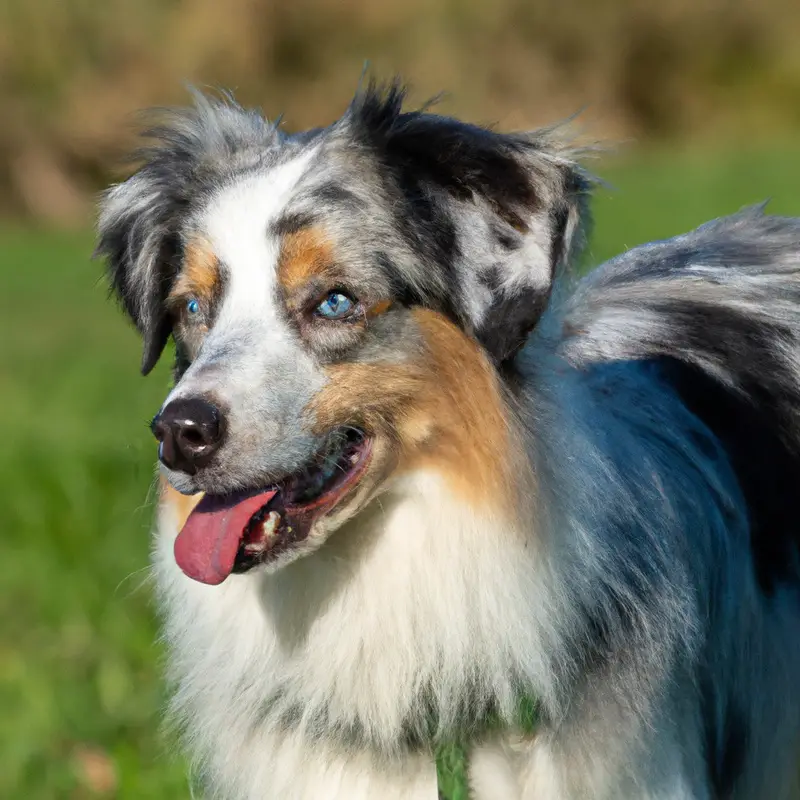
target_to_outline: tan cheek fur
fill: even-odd
[[[358,420],[373,432],[393,438],[399,453],[398,472],[424,468],[440,472],[464,501],[473,504],[515,504],[515,495],[519,482],[517,450],[509,421],[509,414],[496,373],[480,347],[443,316],[433,311],[420,309],[413,312],[426,344],[421,356],[406,364],[338,364],[327,369],[329,382],[313,401],[311,410],[320,431],[348,421]]]
[[[175,513],[178,530],[182,528],[191,513],[203,497],[203,493],[196,494],[188,496],[177,492],[162,476],[159,478],[160,490],[160,502],[164,505],[171,506]]]

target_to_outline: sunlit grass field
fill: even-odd
[[[24,800],[107,797],[181,800],[189,797],[185,766],[158,729],[163,693],[159,679],[160,650],[147,577],[151,487],[155,449],[146,426],[169,385],[166,363],[146,380],[138,375],[138,338],[108,299],[99,264],[90,261],[91,236],[7,230],[0,232],[0,536],[0,797]],[[640,242],[679,233],[706,220],[771,196],[773,213],[800,214],[800,149],[756,154],[652,155],[623,163],[592,165],[614,188],[600,190],[595,206],[596,224],[588,259],[595,263]]]

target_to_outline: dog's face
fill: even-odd
[[[515,354],[545,307],[556,268],[569,257],[584,210],[587,180],[546,135],[500,135],[428,113],[401,113],[401,91],[359,93],[343,118],[330,127],[290,137],[239,107],[198,98],[197,106],[154,132],[159,144],[147,152],[140,172],[107,193],[101,210],[99,251],[107,256],[113,285],[144,337],[143,372],[150,371],[171,334],[176,342],[176,383],[153,423],[165,478],[182,493],[206,493],[176,541],[177,561],[190,576],[212,583],[259,565],[274,569],[314,549],[400,475],[421,466],[443,471],[468,499],[505,492],[504,462],[512,445],[497,367]]]

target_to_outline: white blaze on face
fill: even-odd
[[[264,344],[280,345],[285,343],[286,329],[276,307],[276,287],[280,240],[270,232],[270,226],[282,213],[316,151],[311,150],[265,173],[247,177],[222,191],[211,203],[201,219],[202,231],[226,273],[228,282],[215,327],[222,329],[231,324],[239,325],[246,320],[256,324],[269,338]]]
[[[284,418],[306,402],[302,392],[313,392],[323,379],[278,309],[277,270],[281,242],[270,227],[283,213],[317,150],[312,149],[268,171],[244,176],[220,190],[195,222],[194,229],[218,261],[224,282],[224,292],[214,322],[196,358],[167,399],[165,405],[179,396],[210,393],[229,407],[232,433],[260,424],[266,433],[274,428],[272,420]],[[273,384],[270,376],[279,375],[285,386]],[[291,387],[285,379],[287,373],[296,380]],[[213,362],[214,370],[206,369]]]

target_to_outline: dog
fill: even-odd
[[[97,237],[114,292],[143,337],[142,372],[149,373],[172,336],[175,347],[174,385],[151,425],[159,446],[162,489],[153,559],[169,654],[173,718],[181,722],[200,791],[220,798],[436,798],[434,754],[442,743],[463,741],[474,799],[776,800],[797,796],[800,714],[800,540],[796,498],[800,485],[800,221],[749,208],[676,238],[631,249],[578,280],[569,277],[586,239],[593,180],[557,128],[531,133],[499,133],[424,110],[405,111],[402,86],[368,84],[330,126],[291,135],[229,98],[202,95],[149,130],[137,172],[104,193]],[[534,725],[522,726],[519,708],[535,709]]]

